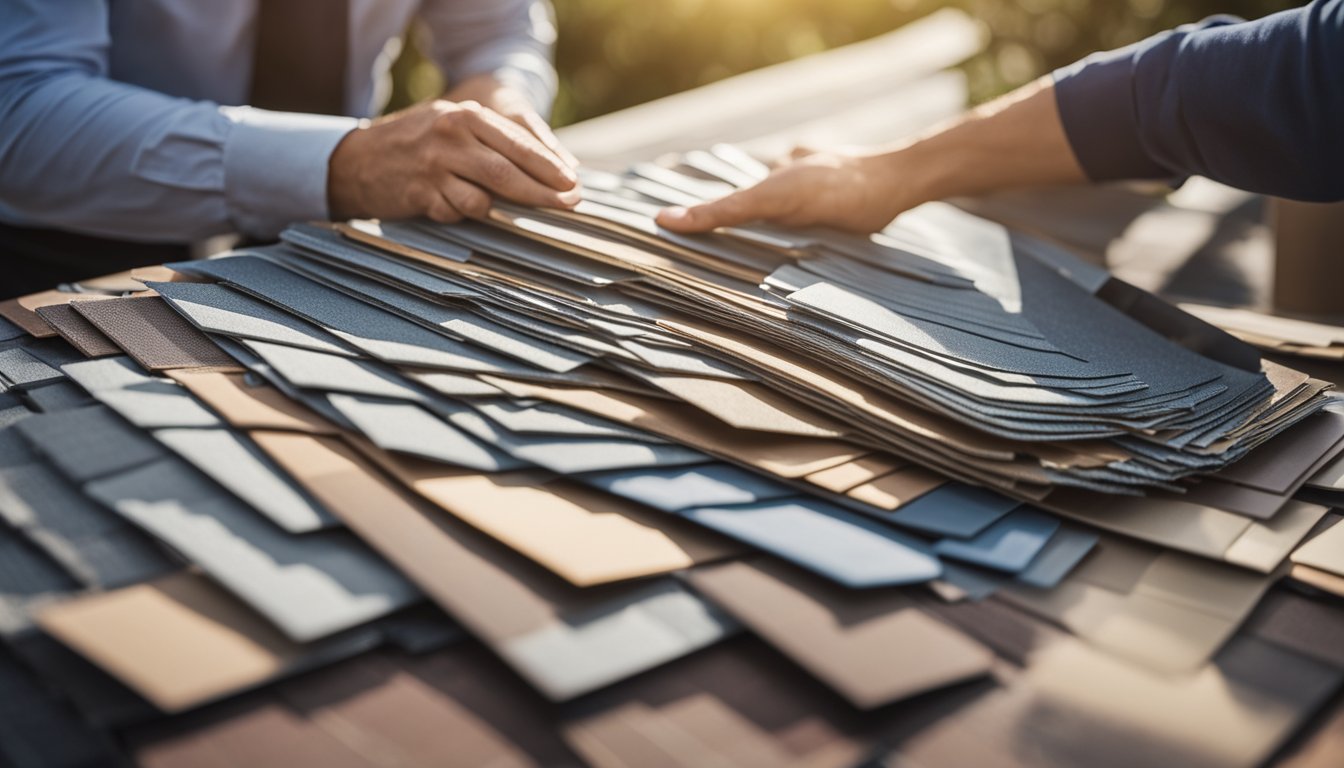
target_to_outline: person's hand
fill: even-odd
[[[686,208],[678,207],[664,209],[657,217],[658,224],[670,230],[682,232],[701,232],[758,220],[797,227],[819,225],[866,233],[879,230],[911,204],[903,193],[898,162],[889,154],[846,154],[835,152],[816,152],[799,148],[763,181],[714,201]]]
[[[658,223],[671,231],[698,232],[760,220],[796,226],[825,225],[865,233],[879,230],[903,211],[933,200],[981,194],[1027,185],[1084,183],[1087,179],[1066,137],[1050,75],[969,112],[951,123],[936,127],[920,138],[860,154],[798,152],[761,182],[716,201],[683,209],[665,209],[658,217]]]
[[[526,128],[477,102],[440,100],[415,106],[380,119],[347,135],[332,153],[329,163],[328,198],[332,218],[405,218],[424,216],[443,223],[486,216],[494,196],[527,205],[570,209],[581,200],[577,177],[569,163]]]
[[[523,126],[572,168],[578,168],[579,161],[564,148],[544,118],[538,113],[529,99],[520,91],[503,83],[492,75],[485,74],[468,78],[447,92],[443,98],[453,102],[474,101]]]

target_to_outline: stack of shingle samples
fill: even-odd
[[[1223,329],[1246,342],[1266,351],[1336,362],[1344,362],[1344,330],[1336,326],[1264,314],[1244,309],[1182,303],[1181,309]]]
[[[0,304],[0,764],[17,766],[862,766],[1338,766],[1344,763],[1344,528],[1344,416],[1322,382],[1262,359],[1253,347],[1058,251],[942,204],[920,207],[872,238],[758,225],[687,237],[658,229],[653,213],[753,183],[765,168],[729,146],[612,174],[586,173],[584,203],[568,212],[497,206],[486,223],[360,222],[293,226],[277,245],[108,276]]]

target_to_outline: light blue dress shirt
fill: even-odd
[[[548,0],[352,0],[345,118],[258,110],[245,106],[251,79],[257,0],[0,0],[0,222],[146,242],[188,242],[231,231],[268,238],[292,221],[326,218],[327,164],[331,151],[360,118],[377,114],[387,97],[387,70],[399,51],[400,36],[417,15],[433,38],[426,51],[451,81],[490,72],[525,91],[544,115],[548,110],[557,82],[549,57],[556,33]]]

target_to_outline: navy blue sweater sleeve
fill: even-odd
[[[1123,49],[1095,55],[1055,73],[1056,98],[1067,137],[1083,169],[1093,181],[1181,177],[1198,174],[1250,191],[1304,200],[1325,201],[1344,200],[1344,0],[1316,0],[1309,5],[1247,23],[1227,16],[1166,32]]]

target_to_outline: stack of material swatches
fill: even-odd
[[[1344,362],[1344,329],[1326,324],[1264,314],[1245,309],[1230,308],[1193,304],[1182,304],[1181,308],[1187,312],[1225,330],[1246,342],[1267,351],[1334,362]]]
[[[1057,252],[941,205],[917,210],[874,239],[757,226],[690,238],[658,230],[652,212],[750,183],[763,169],[728,146],[618,176],[586,176],[586,202],[574,213],[498,208],[489,224],[364,223],[295,226],[280,244],[88,281],[0,304],[0,765],[145,766],[746,765],[1338,765],[1344,712],[1344,526],[1336,525],[1344,421],[1318,380],[1266,363],[1240,342]]]

